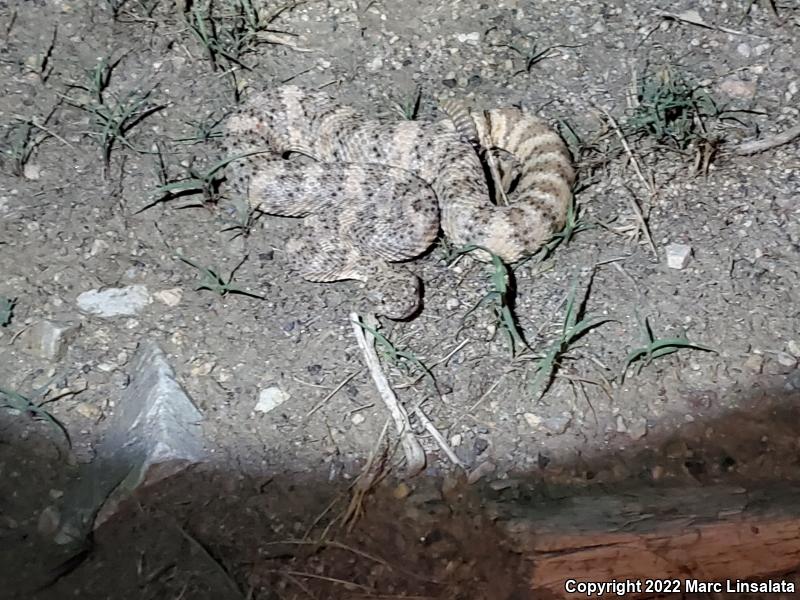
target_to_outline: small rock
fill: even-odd
[[[367,69],[371,71],[378,71],[383,68],[383,59],[381,56],[377,56],[371,61],[367,65]]]
[[[762,355],[756,354],[750,354],[744,363],[744,367],[751,371],[757,373],[761,373],[763,369],[764,359]]]
[[[95,239],[92,244],[91,248],[89,252],[90,256],[96,256],[103,253],[110,248],[109,243],[104,240],[100,239]]]
[[[748,44],[744,43],[740,43],[736,49],[738,54],[748,59],[751,55],[752,49]]]
[[[31,163],[26,163],[23,168],[23,175],[26,179],[31,180],[36,180],[40,179],[41,175],[41,169],[38,165]]]
[[[532,428],[539,428],[542,423],[542,419],[538,416],[533,413],[527,412],[523,413],[523,417],[528,425]]]
[[[110,288],[102,291],[92,290],[80,294],[77,299],[78,308],[83,312],[103,317],[132,316],[137,314],[152,302],[152,298],[145,285],[134,285],[121,288]]]
[[[495,480],[489,484],[490,488],[495,491],[501,491],[512,488],[519,488],[519,481],[511,479],[504,479],[502,480]]]
[[[647,421],[644,417],[634,419],[628,428],[628,434],[633,440],[637,440],[643,438],[647,434],[648,428]]]
[[[52,537],[58,530],[60,524],[61,518],[60,512],[56,507],[51,505],[42,510],[39,516],[37,527],[38,532],[45,537]]]
[[[453,447],[457,447],[461,445],[463,437],[462,434],[458,433],[460,434],[454,434],[450,439],[450,445]]]
[[[721,91],[729,96],[739,98],[750,99],[754,97],[756,93],[756,81],[744,81],[734,76],[724,79],[718,87]]]
[[[791,368],[796,366],[797,362],[795,357],[785,352],[778,352],[776,356],[778,363],[783,366]]]
[[[489,442],[485,438],[479,437],[475,439],[473,446],[476,455],[482,454],[489,446]]]
[[[667,264],[669,268],[678,269],[682,269],[686,267],[691,256],[692,250],[691,246],[683,244],[671,244],[666,247]]]
[[[494,472],[497,466],[492,462],[487,460],[480,464],[472,471],[468,474],[467,483],[470,485],[474,484],[482,478]]]
[[[459,307],[460,303],[458,299],[456,298],[448,298],[445,304],[445,307],[449,310],[455,310]]]
[[[176,287],[156,292],[152,295],[160,302],[170,307],[176,306],[181,302],[183,293],[182,289]]]
[[[355,425],[359,425],[365,422],[365,417],[360,413],[355,413],[351,418],[351,422]]]
[[[541,424],[547,430],[555,434],[563,434],[568,427],[572,419],[571,415],[562,415],[545,419],[544,419]]]
[[[794,340],[790,340],[787,344],[787,349],[789,353],[796,357],[800,357],[800,344]]]
[[[36,323],[22,333],[22,348],[30,354],[52,361],[58,361],[63,357],[69,344],[80,329],[80,324],[76,324],[59,321],[44,320]]]
[[[784,387],[787,391],[800,391],[800,369],[796,369],[786,377],[786,381]]]
[[[401,500],[407,497],[411,494],[411,488],[404,482],[402,482],[396,486],[392,492],[393,497],[396,499]]]
[[[100,419],[103,414],[101,409],[94,404],[86,402],[79,402],[75,407],[76,412],[82,416],[90,420],[96,421]]]
[[[460,33],[455,36],[459,42],[464,43],[475,45],[479,43],[481,35],[480,32],[474,31],[476,32],[465,33],[467,34]]]
[[[261,391],[259,395],[259,399],[254,409],[256,412],[267,413],[273,410],[282,404],[290,398],[290,395],[286,393],[276,386],[272,386]]]
[[[206,361],[198,363],[193,365],[190,370],[190,374],[194,377],[203,377],[209,375],[213,370],[216,365],[216,361]]]
[[[627,433],[628,429],[624,419],[621,415],[616,415],[616,433]]]

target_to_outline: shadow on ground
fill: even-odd
[[[74,475],[76,465],[44,436],[19,439],[18,418],[4,414],[0,434],[0,597],[17,599],[96,598],[190,599],[397,598],[496,599],[531,598],[530,577],[534,564],[509,540],[496,516],[498,503],[527,503],[534,497],[558,499],[571,495],[632,494],[660,487],[699,488],[716,484],[739,485],[749,490],[800,483],[799,393],[780,390],[755,392],[737,401],[738,410],[712,420],[700,419],[661,436],[649,435],[625,450],[561,465],[542,461],[539,471],[514,478],[468,486],[456,477],[442,481],[421,476],[404,483],[386,477],[356,503],[351,482],[333,482],[316,473],[247,474],[235,468],[200,466],[142,489],[95,532],[92,544],[82,550],[53,543],[60,491]],[[738,594],[725,597],[754,598],[759,596]]]

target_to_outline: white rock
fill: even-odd
[[[90,290],[79,295],[77,299],[78,308],[83,312],[103,317],[130,316],[137,314],[153,301],[145,285],[133,285],[122,288],[111,288],[104,290]]]
[[[635,440],[640,439],[646,435],[648,430],[647,420],[643,417],[639,417],[634,419],[628,427],[628,433],[631,438]]]
[[[733,97],[748,99],[753,98],[756,93],[756,81],[744,81],[736,77],[730,77],[720,82],[719,89],[726,94]]]
[[[181,301],[183,292],[181,288],[176,287],[155,292],[153,295],[155,299],[168,306],[173,307],[178,305]]]
[[[691,256],[692,250],[691,246],[683,244],[670,244],[666,249],[667,263],[668,267],[675,269],[682,269],[686,267]]]
[[[533,413],[526,412],[522,415],[528,425],[533,428],[537,428],[541,425],[542,421],[541,417]]]
[[[41,175],[41,169],[38,165],[31,163],[26,163],[23,168],[23,175],[26,179],[31,180],[36,180],[40,179]]]
[[[360,413],[355,413],[351,418],[351,422],[355,425],[359,425],[363,423],[366,420],[364,416]]]
[[[259,399],[254,409],[256,412],[267,413],[278,407],[289,399],[290,395],[286,393],[276,386],[272,386],[261,391],[259,395]]]
[[[70,343],[80,329],[81,324],[50,320],[43,320],[36,323],[22,333],[22,348],[30,354],[53,361],[58,361],[63,357]]]
[[[100,239],[95,239],[92,244],[89,254],[92,256],[96,256],[108,250],[110,246],[109,243],[104,240]]]
[[[467,34],[462,33],[456,34],[456,38],[459,42],[464,43],[472,44],[474,45],[479,43],[480,39],[480,32],[474,31],[476,32],[465,33]]]
[[[628,432],[628,429],[624,419],[621,415],[616,415],[616,421],[615,425],[616,429],[616,432],[620,433],[624,433]]]

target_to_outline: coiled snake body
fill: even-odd
[[[304,217],[302,232],[288,241],[286,252],[293,267],[306,279],[320,282],[355,279],[367,282],[368,294],[378,312],[392,318],[406,318],[419,306],[419,280],[400,263],[420,255],[435,241],[440,227],[454,246],[479,245],[511,264],[533,253],[564,225],[574,176],[567,148],[559,136],[541,119],[515,108],[492,109],[476,116],[464,111],[445,122],[391,121],[365,118],[353,109],[339,104],[323,93],[307,91],[295,86],[284,86],[252,96],[226,123],[226,151],[233,156],[266,150],[232,162],[230,180],[235,194],[246,196],[251,206],[272,215]],[[516,163],[516,183],[508,205],[493,204],[483,165],[466,129],[487,143],[491,153],[504,151]],[[286,160],[288,153],[301,153],[314,161]]]

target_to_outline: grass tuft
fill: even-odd
[[[714,149],[721,139],[722,120],[732,118],[734,112],[721,108],[705,87],[695,82],[693,77],[671,65],[663,65],[647,73],[638,80],[633,110],[624,123],[622,128],[626,136],[651,137],[657,142],[680,152],[691,146],[697,147],[708,146]]]
[[[571,344],[590,330],[614,319],[603,317],[584,317],[585,305],[591,285],[591,279],[580,302],[576,302],[577,286],[578,281],[576,276],[571,285],[567,298],[563,323],[558,337],[550,345],[536,367],[536,374],[531,385],[531,390],[535,400],[540,399],[549,388],[561,357],[568,351]]]
[[[237,294],[265,300],[264,296],[249,292],[240,287],[232,284],[236,272],[244,263],[248,257],[246,256],[232,269],[227,278],[223,278],[216,268],[204,267],[178,254],[177,258],[196,269],[200,272],[201,276],[200,283],[193,289],[198,290],[210,290],[224,297],[229,294]]]
[[[130,149],[141,153],[146,151],[134,147],[128,139],[128,135],[133,128],[147,117],[165,108],[165,106],[151,103],[150,97],[155,88],[146,91],[134,90],[120,96],[110,93],[108,89],[113,71],[119,64],[123,57],[111,62],[106,59],[101,60],[95,67],[87,72],[88,82],[83,84],[71,84],[72,88],[83,90],[89,96],[88,100],[65,97],[66,101],[73,106],[90,114],[92,118],[93,130],[87,133],[92,137],[98,140],[101,150],[105,174],[108,174],[112,150],[119,143]]]
[[[417,87],[413,93],[402,98],[394,102],[392,106],[393,111],[401,117],[402,119],[412,121],[418,118],[421,102],[422,92],[420,87]]]
[[[202,205],[208,205],[216,203],[219,198],[219,189],[221,184],[225,179],[222,170],[233,161],[252,155],[263,153],[263,150],[258,150],[223,159],[213,164],[205,173],[199,173],[192,168],[188,168],[188,176],[177,181],[167,182],[153,190],[152,195],[154,199],[136,212],[142,212],[162,202],[187,195],[202,194]],[[161,164],[162,181],[164,179],[166,168],[162,159]]]
[[[690,342],[685,335],[668,338],[656,338],[647,319],[641,320],[637,315],[643,335],[645,345],[635,349],[628,354],[621,373],[621,383],[625,378],[629,367],[636,361],[636,376],[640,373],[642,368],[651,364],[654,359],[674,353],[682,349],[691,349],[709,352],[716,352],[716,350],[700,344]]]
[[[410,375],[415,370],[427,377],[438,393],[438,388],[436,380],[431,371],[416,355],[409,351],[397,348],[397,346],[379,331],[359,321],[358,325],[363,329],[372,335],[379,346],[383,358],[399,369]]]
[[[68,431],[64,425],[48,411],[42,407],[49,400],[43,400],[37,403],[17,392],[0,387],[0,408],[19,411],[21,413],[26,414],[37,420],[48,422],[55,427],[64,435],[69,447],[72,446],[71,438]]]
[[[514,288],[512,282],[512,273],[499,257],[495,255],[485,248],[475,245],[469,245],[451,252],[453,258],[463,254],[478,250],[490,255],[493,269],[491,275],[492,289],[473,307],[464,315],[463,319],[485,304],[492,304],[499,326],[506,334],[508,345],[512,356],[516,356],[519,350],[528,347],[518,323],[514,310]]]

